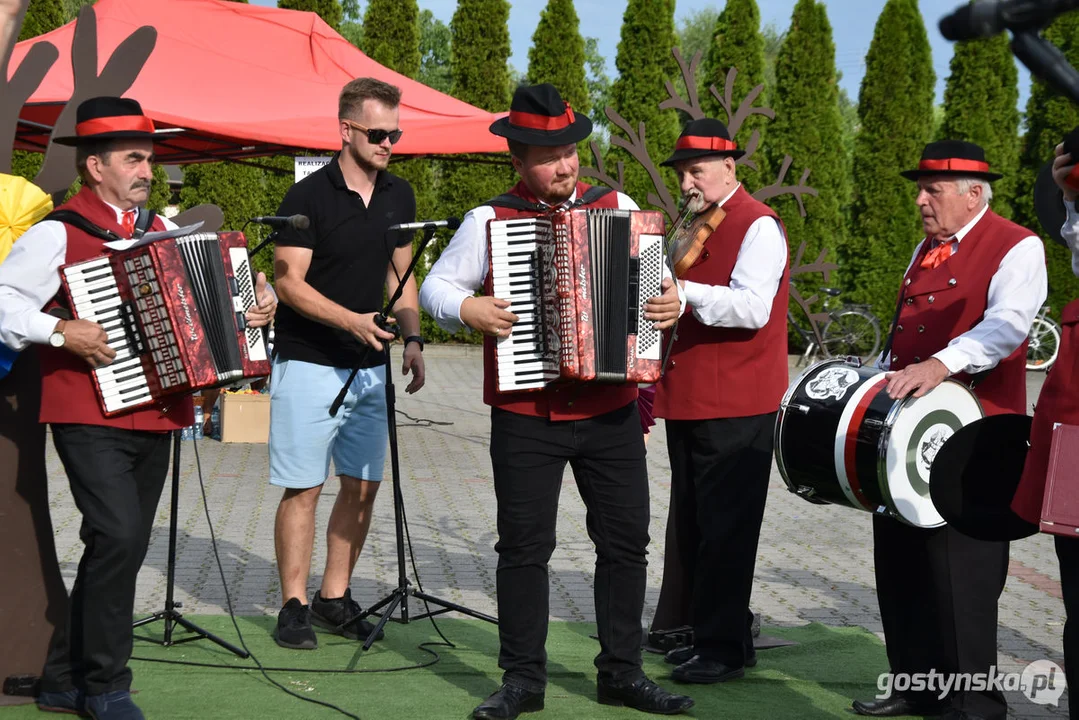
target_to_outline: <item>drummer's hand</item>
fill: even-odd
[[[946,366],[939,359],[932,358],[927,361],[911,365],[898,372],[888,374],[889,381],[886,389],[889,396],[893,399],[905,398],[912,393],[914,397],[920,398],[942,383],[950,374]]]
[[[1072,159],[1070,154],[1067,155],[1063,154],[1063,142],[1055,148],[1056,157],[1054,157],[1052,175],[1054,180],[1063,193],[1065,198],[1070,202],[1074,202],[1079,194],[1070,186],[1066,182],[1075,165],[1075,160]]]
[[[681,303],[676,284],[669,278],[664,278],[661,286],[663,293],[659,296],[653,297],[647,300],[644,307],[646,320],[654,321],[653,329],[662,330],[672,327],[679,316],[681,308]]]

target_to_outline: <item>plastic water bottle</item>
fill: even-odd
[[[220,440],[220,400],[214,404],[211,414],[211,438]]]
[[[194,414],[195,419],[193,429],[193,439],[198,440],[203,438],[204,412],[201,405],[195,405]]]
[[[186,441],[193,439],[193,426],[185,426],[181,431],[181,440]]]

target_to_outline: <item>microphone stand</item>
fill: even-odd
[[[393,498],[398,570],[398,585],[388,595],[370,607],[366,612],[351,619],[340,627],[346,628],[373,614],[380,614],[380,619],[362,646],[365,651],[369,649],[395,610],[400,606],[401,616],[397,621],[403,624],[454,611],[474,617],[497,625],[497,619],[491,616],[414,589],[406,574],[406,565],[404,547],[404,504],[401,482],[395,409],[395,391],[390,363],[390,342],[382,340],[386,371],[385,387],[389,446],[392,472]],[[383,310],[376,318],[376,322],[383,330],[387,329],[386,318],[392,314],[393,307],[400,298],[407,280],[412,274],[416,264],[434,235],[437,228],[431,224],[423,228],[424,234],[419,247],[405,273],[400,279],[396,291]],[[410,617],[408,603],[409,596],[443,608]],[[358,364],[353,369],[330,409],[331,417],[336,415],[359,369]]]
[[[1079,105],[1079,73],[1072,66],[1062,52],[1046,39],[1035,32],[1022,32],[1014,34],[1011,46],[1014,55],[1035,75],[1054,87],[1074,103]]]

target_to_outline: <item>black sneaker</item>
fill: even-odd
[[[273,632],[273,638],[279,646],[291,649],[316,649],[318,645],[317,639],[311,624],[311,613],[309,606],[301,604],[298,598],[291,598],[279,612],[277,625]]]
[[[363,613],[358,603],[352,600],[350,589],[346,589],[343,597],[334,599],[326,599],[321,596],[321,591],[317,592],[311,604],[311,622],[329,631],[353,640],[366,640],[375,628],[373,624],[364,619],[348,622]],[[374,639],[379,640],[384,639],[384,633],[381,629]]]

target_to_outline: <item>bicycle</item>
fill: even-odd
[[[1059,325],[1048,315],[1050,308],[1044,305],[1033,321],[1028,337],[1028,343],[1026,367],[1027,371],[1047,371],[1056,361],[1059,351],[1061,340],[1061,330]]]
[[[829,309],[831,300],[841,295],[842,290],[822,287],[818,290],[826,296],[824,308],[829,318],[820,331],[820,345],[813,331],[805,328],[797,322],[790,308],[787,313],[788,324],[798,333],[806,347],[798,364],[811,364],[816,361],[818,352],[826,358],[851,356],[860,358],[863,363],[869,363],[875,360],[881,349],[881,332],[879,320],[872,313],[867,305],[843,303],[839,308]]]

